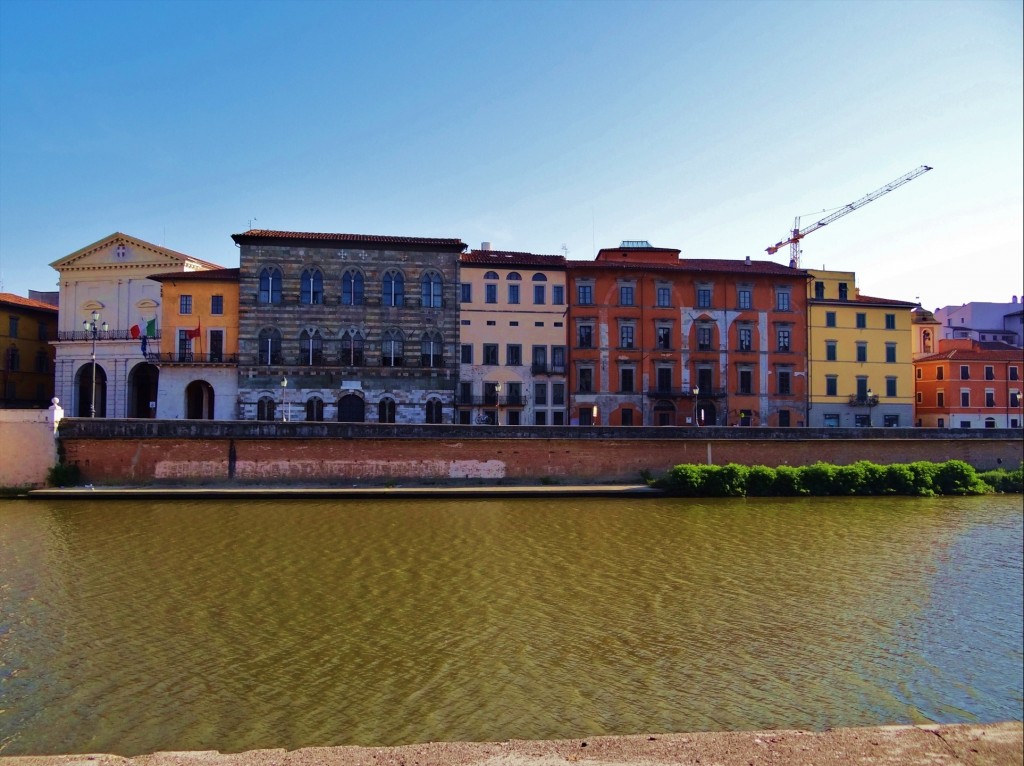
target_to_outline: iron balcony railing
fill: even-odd
[[[161,353],[147,353],[147,357],[151,362],[170,365],[175,364],[189,365],[208,364],[217,364],[238,365],[239,357],[237,353],[228,354],[224,353],[169,352]]]
[[[878,405],[879,401],[879,396],[874,394],[870,395],[863,395],[853,394],[849,396],[849,406],[854,407],[873,407]]]
[[[531,375],[562,375],[566,374],[566,365],[542,364],[535,364],[537,363],[531,365]]]
[[[96,338],[97,342],[109,341],[129,341],[133,340],[141,343],[142,336],[133,336],[130,330],[111,330],[105,331],[99,330],[96,334]],[[76,330],[72,331],[58,331],[57,336],[57,341],[93,341],[93,335],[91,331],[81,330]],[[161,336],[159,329],[155,334],[147,336],[147,341],[152,341],[159,340]]]

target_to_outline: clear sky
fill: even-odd
[[[0,271],[6,292],[55,289],[57,273],[47,264],[118,230],[227,267],[239,264],[231,234],[252,228],[461,238],[474,249],[489,240],[495,248],[591,259],[597,249],[639,238],[694,258],[762,258],[788,262],[788,249],[768,257],[764,248],[785,237],[797,215],[804,226],[923,164],[935,169],[804,239],[802,266],[855,271],[864,294],[922,302],[928,308],[971,301],[1007,301],[1024,292],[1022,3],[1018,0],[628,2],[387,1],[367,2],[0,0]]]

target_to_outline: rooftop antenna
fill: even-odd
[[[566,243],[562,243],[560,250],[561,249],[563,253],[563,257],[567,258],[568,256],[569,250]]]
[[[259,219],[255,218],[256,217],[249,219],[248,226],[248,230],[252,230],[253,228],[253,223]]]

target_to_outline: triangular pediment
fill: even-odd
[[[51,263],[51,267],[61,272],[79,270],[108,269],[112,268],[141,269],[154,273],[161,271],[191,271],[219,267],[188,255],[118,232],[104,238]]]

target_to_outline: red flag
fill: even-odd
[[[190,330],[185,331],[187,339],[194,339],[200,337],[201,333],[201,327],[197,325],[197,328]]]

